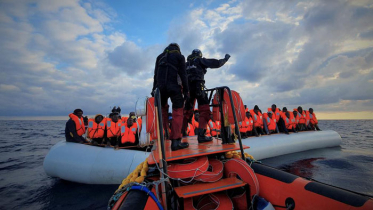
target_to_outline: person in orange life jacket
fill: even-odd
[[[256,129],[254,129],[254,123],[251,113],[248,111],[246,111],[246,118],[245,122],[247,125],[246,135],[247,137],[254,136],[259,137],[259,134],[258,134]]]
[[[211,136],[216,137],[218,137],[220,131],[218,127],[217,122],[214,120],[212,112],[210,115],[210,119],[208,124],[210,129],[211,135]]]
[[[184,114],[183,126],[183,130],[186,129],[187,124],[188,120],[192,117],[193,110],[196,99],[198,103],[198,107],[200,115],[198,131],[196,134],[198,135],[198,142],[201,143],[212,141],[213,137],[208,137],[205,135],[208,122],[210,118],[210,113],[209,100],[205,90],[205,81],[204,76],[207,72],[207,68],[220,68],[227,62],[231,55],[226,54],[224,59],[207,59],[202,56],[202,52],[198,49],[193,50],[191,55],[188,56],[186,65],[186,69],[188,77],[188,83],[190,90],[190,99],[186,100]]]
[[[277,107],[275,104],[272,104],[271,108],[268,108],[268,111],[271,111],[273,114],[276,120],[276,124],[277,124],[276,128],[277,132],[284,130],[281,127],[280,118],[281,120],[281,110],[278,108]]]
[[[194,129],[194,133],[198,135],[199,119],[199,115],[200,117],[198,110],[197,110],[195,111],[194,112],[194,116],[191,122],[191,125],[192,123]]]
[[[294,129],[294,124],[292,122],[293,117],[291,117],[290,111],[289,113],[286,107],[283,107],[282,115],[281,117],[283,120],[285,125],[286,131],[292,131],[296,133],[298,132]]]
[[[270,135],[271,133],[275,133],[277,132],[276,129],[277,128],[276,119],[274,115],[273,115],[271,111],[269,112],[263,114],[263,115],[265,126],[267,130],[267,134]]]
[[[188,133],[185,135],[190,136],[194,136],[195,134],[195,130],[194,126],[190,123],[188,123],[187,129],[186,133]]]
[[[307,127],[308,121],[307,123],[307,118],[306,113],[302,108],[300,105],[297,109],[299,118],[299,127],[301,131],[305,131],[308,130]]]
[[[106,143],[109,147],[110,145],[116,147],[118,146],[119,142],[118,142],[121,136],[121,127],[124,123],[120,120],[119,114],[118,112],[114,112],[109,114],[109,118],[106,121],[106,135],[107,133]]]
[[[262,115],[259,110],[259,107],[256,105],[255,105],[253,110],[250,110],[254,123],[254,128],[257,132],[260,135],[264,135],[263,126],[263,120]]]
[[[65,137],[67,142],[84,143],[89,142],[82,136],[85,132],[84,120],[82,116],[83,115],[83,111],[80,109],[75,109],[73,113],[69,114],[70,119],[66,122],[65,131]]]
[[[288,129],[286,127],[284,119],[283,120],[284,110],[283,112],[284,108],[285,108],[287,112],[287,108],[285,107],[284,106],[282,112],[280,108],[278,108],[278,109],[280,113],[280,115],[279,122],[277,124],[279,132],[287,134],[289,134]]]
[[[294,122],[293,121],[294,125],[296,131],[301,131],[299,124],[299,118],[300,120],[299,114],[297,110],[293,110]]]
[[[136,117],[134,112],[130,112],[130,114],[127,120],[121,127],[121,141],[119,141],[119,146],[122,147],[129,146],[133,146],[138,145],[139,141],[138,128],[138,124],[136,121]]]
[[[88,126],[88,138],[92,139],[91,144],[93,145],[102,144],[104,139],[106,135],[106,129],[105,131],[106,121],[105,123],[104,118],[101,114],[97,114],[93,119],[89,119]]]
[[[315,129],[319,131],[321,131],[321,130],[318,126],[318,121],[314,112],[313,113],[313,108],[309,108],[309,111],[307,113],[309,120],[309,126],[312,130],[316,130]]]
[[[183,119],[183,108],[185,100],[189,97],[189,90],[185,66],[185,57],[181,53],[179,45],[175,43],[172,43],[157,57],[154,72],[154,80],[152,92],[152,96],[156,88],[160,89],[161,97],[162,117],[163,127],[167,128],[168,122],[168,98],[171,98],[172,106],[172,116],[173,120],[170,137],[168,138],[172,141],[171,146],[171,150],[174,151],[181,149],[187,148],[189,144],[181,141],[181,135]]]

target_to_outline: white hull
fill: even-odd
[[[44,160],[44,168],[48,176],[57,177],[66,180],[80,183],[93,184],[120,184],[123,178],[124,178],[149,156],[149,153],[141,151],[124,149],[116,150],[112,148],[97,147],[62,141],[52,147]],[[258,160],[298,152],[314,149],[338,146],[341,144],[341,137],[337,132],[329,130],[327,131],[292,133],[290,135],[280,134],[275,134],[268,136],[244,138],[242,143],[250,147],[250,149],[244,150]]]

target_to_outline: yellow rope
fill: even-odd
[[[116,192],[123,188],[125,186],[132,182],[141,183],[143,182],[147,174],[148,170],[148,158],[146,158],[146,160],[138,165],[135,170],[131,173],[124,179],[123,180],[121,184],[116,191]]]

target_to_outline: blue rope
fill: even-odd
[[[142,186],[135,185],[130,188],[133,190],[138,190],[146,192],[147,194],[151,196],[154,201],[155,201],[157,205],[160,210],[163,210],[163,208],[156,197],[155,196],[147,187],[143,186]]]

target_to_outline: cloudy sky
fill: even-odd
[[[179,42],[183,55],[188,56],[194,48],[200,48],[206,58],[223,58],[226,52],[232,56],[228,63],[220,69],[209,69],[206,76],[206,87],[226,85],[240,93],[245,103],[251,108],[256,104],[264,110],[275,102],[280,107],[294,108],[301,105],[305,108],[313,107],[318,116],[326,118],[373,118],[373,0],[297,1],[257,0],[233,1],[193,1],[171,0],[147,1],[113,0],[109,1],[41,0],[0,0],[0,116],[66,116],[76,108],[82,108],[87,115],[100,113],[107,114],[112,106],[120,106],[125,114],[133,110],[137,100],[150,95],[155,59],[170,42]]]

